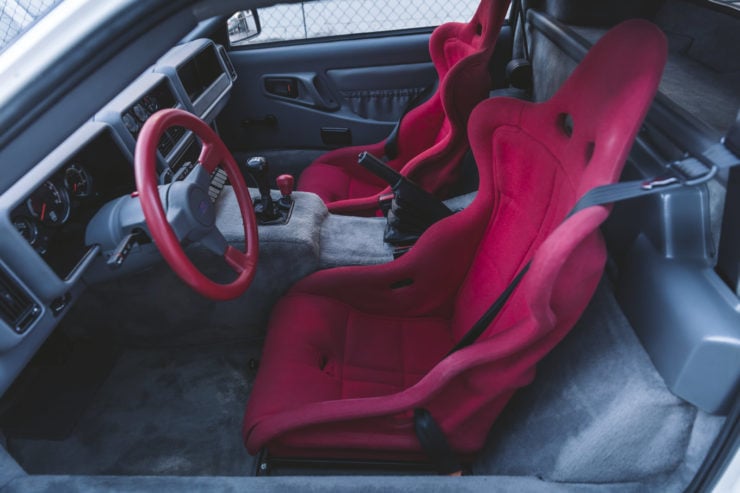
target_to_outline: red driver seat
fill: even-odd
[[[395,169],[410,177],[431,193],[442,193],[455,181],[458,167],[468,147],[466,131],[467,120],[473,108],[488,95],[491,85],[488,66],[510,0],[482,0],[470,23],[447,23],[436,29],[430,39],[430,54],[440,81],[439,88],[430,99],[405,115],[401,122],[397,143],[398,154],[387,163]],[[339,149],[321,156],[300,175],[297,189],[318,194],[333,213],[364,215],[372,215],[378,208],[378,196],[388,188],[386,183],[357,164],[358,154],[365,150],[378,157],[383,157],[385,141],[374,144]]]
[[[470,207],[431,226],[408,254],[393,262],[378,266],[349,267],[320,271],[298,282],[276,306],[270,322],[261,366],[247,408],[243,432],[247,448],[252,454],[267,446],[272,455],[374,458],[412,458],[422,450],[413,430],[413,408],[426,408],[436,419],[456,452],[467,454],[479,451],[492,424],[515,390],[533,381],[536,363],[566,335],[587,305],[602,274],[606,253],[599,226],[608,215],[608,207],[592,206],[564,219],[577,200],[593,187],[615,182],[656,90],[666,58],[666,40],[660,31],[647,21],[633,20],[617,26],[599,41],[552,99],[539,105],[509,98],[493,98],[479,105],[470,117],[469,132],[480,175],[480,191]],[[447,353],[485,311],[531,258],[531,266],[499,315],[474,344],[445,357]]]

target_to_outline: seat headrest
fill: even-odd
[[[617,180],[641,123],[646,115],[658,86],[667,57],[667,41],[664,34],[653,24],[644,20],[634,19],[622,23],[609,31],[596,43],[554,96],[544,104],[539,117],[545,120],[542,124],[553,125],[559,130],[551,133],[549,147],[558,154],[562,162],[572,166],[578,175],[582,175],[580,193],[585,193],[588,189]],[[620,162],[615,167],[615,156]]]

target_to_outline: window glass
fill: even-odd
[[[2,0],[0,3],[0,52],[2,52],[12,41],[29,27],[36,21],[52,10],[56,6],[63,0]]]
[[[278,5],[258,10],[262,32],[257,36],[238,44],[252,44],[377,32],[436,26],[445,22],[454,21],[466,22],[471,18],[479,4],[479,0],[321,0],[287,5]]]

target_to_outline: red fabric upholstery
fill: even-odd
[[[430,192],[442,195],[455,180],[459,165],[468,147],[466,131],[467,120],[473,108],[487,96],[491,83],[487,68],[510,0],[483,0],[470,23],[447,23],[436,29],[430,39],[430,54],[440,81],[439,89],[430,99],[410,112],[402,119],[398,139],[398,156],[388,162],[390,166],[408,176]],[[387,184],[357,165],[358,153],[368,151],[380,158],[384,155],[384,141],[376,144],[342,148],[321,156],[300,175],[297,189],[318,194],[333,213],[361,215],[373,215],[377,209],[377,199],[380,194],[389,191]]]
[[[340,268],[318,272],[297,283],[279,303],[271,319],[262,364],[249,401],[243,431],[246,445],[253,454],[266,445],[273,454],[410,458],[421,451],[413,431],[412,408],[428,408],[444,430],[453,448],[462,454],[479,451],[491,425],[515,390],[533,380],[536,363],[562,339],[579,317],[593,293],[604,268],[605,249],[598,227],[608,214],[607,207],[590,207],[563,221],[566,214],[587,190],[617,180],[639,127],[657,87],[667,51],[665,38],[654,25],[637,19],[619,25],[602,38],[551,100],[540,105],[502,97],[479,104],[470,118],[469,132],[480,175],[480,191],[469,208],[430,227],[410,252],[394,262],[376,266]],[[529,259],[532,265],[504,308],[476,343],[445,358],[444,354],[469,329]],[[568,136],[565,115],[572,117],[572,134]]]

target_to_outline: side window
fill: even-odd
[[[258,10],[258,23],[261,28],[260,34],[245,40],[237,36],[230,36],[232,46],[247,45],[296,40],[310,40],[316,38],[390,31],[416,28],[431,27],[450,21],[466,22],[472,17],[480,0],[320,0],[283,5],[278,5]]]

